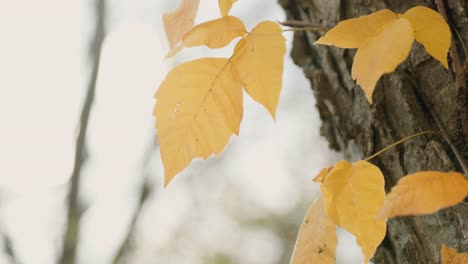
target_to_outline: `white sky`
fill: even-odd
[[[310,180],[323,167],[328,166],[341,157],[328,149],[327,143],[319,134],[320,122],[311,90],[300,69],[293,64],[288,53],[285,58],[285,71],[276,124],[260,105],[245,96],[245,111],[240,137],[234,137],[222,155],[205,161],[195,161],[166,188],[162,188],[163,169],[157,149],[147,167],[143,166],[143,159],[153,143],[155,135],[152,113],[155,89],[173,64],[202,56],[228,56],[234,44],[216,52],[201,48],[183,50],[174,60],[163,61],[167,48],[159,16],[178,5],[176,1],[144,0],[109,0],[108,34],[103,47],[95,102],[90,120],[88,141],[90,160],[84,168],[83,199],[89,207],[83,218],[78,263],[109,263],[120,243],[137,202],[136,198],[144,175],[149,175],[155,189],[139,221],[137,248],[131,256],[131,263],[205,263],[208,256],[221,252],[240,263],[270,264],[278,262],[286,242],[278,232],[265,226],[252,226],[244,223],[279,216],[295,215],[317,196],[317,187]],[[59,252],[64,210],[64,185],[71,174],[78,120],[87,83],[90,65],[87,56],[87,47],[93,24],[90,0],[0,1],[0,73],[0,119],[2,123],[0,142],[0,225],[13,239],[15,249],[22,263],[53,263]],[[239,16],[249,29],[262,20],[284,20],[284,11],[270,0],[253,1],[239,0],[230,13]],[[197,23],[219,17],[216,0],[201,0]],[[359,248],[350,248],[353,239],[345,235],[346,246],[337,263],[361,263]],[[292,33],[285,33],[290,50]]]

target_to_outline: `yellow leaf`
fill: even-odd
[[[169,13],[163,14],[163,21],[167,37],[171,48],[173,48],[181,41],[185,34],[191,30],[193,26],[195,17],[198,9],[199,4],[199,0],[182,0],[182,2],[177,9]]]
[[[451,38],[450,28],[442,16],[432,9],[422,6],[416,6],[400,16],[409,20],[414,30],[415,39],[423,45],[428,53],[443,64],[448,69],[447,54],[450,46]]]
[[[409,53],[414,39],[423,44],[428,53],[438,60],[447,68],[447,54],[450,44],[450,29],[442,17],[436,12],[426,7],[418,6],[409,10],[404,14],[397,14],[387,9],[379,11],[369,15],[342,21],[318,40],[314,44],[332,45],[343,48],[358,48],[352,68],[352,77],[363,89],[369,102],[372,103],[372,95],[378,81],[383,74],[393,72],[400,63],[405,60]]]
[[[239,80],[235,77],[230,60],[223,58],[204,58],[181,64],[170,71],[155,94],[157,101],[154,112],[156,119],[156,127],[158,131],[158,141],[160,146],[162,159],[165,170],[165,185],[166,185],[195,158],[201,157],[205,159],[212,154],[219,154],[224,148],[233,133],[238,134],[243,112],[242,88]]]
[[[455,249],[446,247],[444,243],[441,248],[441,260],[442,264],[464,264],[468,263],[468,254],[464,253],[458,253]]]
[[[387,218],[404,215],[412,215],[431,214],[443,208],[455,205],[462,201],[468,194],[468,183],[460,173],[452,172],[448,173],[436,171],[423,171],[408,175],[399,180],[396,186],[394,186],[388,195],[378,217],[381,218]]]
[[[312,203],[308,209],[300,228],[293,254],[291,259],[290,264],[306,264],[310,263],[331,264],[335,264],[335,254],[337,243],[336,226],[327,215],[325,211],[323,198],[320,198]]]
[[[330,171],[334,169],[338,169],[347,168],[348,166],[348,162],[345,162],[341,161],[327,168],[321,170],[317,176],[313,179],[314,182],[318,182],[323,183],[325,180]]]
[[[171,50],[167,57],[171,57],[178,53],[183,47],[189,47],[205,45],[211,48],[220,48],[225,46],[231,42],[234,38],[243,36],[247,33],[245,27],[241,20],[232,16],[226,16],[221,18],[203,23],[196,26],[188,33],[186,34],[181,43]]]
[[[232,59],[237,70],[245,90],[254,100],[262,104],[270,113],[275,118],[277,106],[282,86],[283,60],[286,51],[285,42],[281,29],[277,23],[270,21],[265,21],[260,23],[243,39],[236,45]]]
[[[373,255],[377,247],[384,238],[386,231],[386,220],[376,220],[376,216],[383,204],[385,199],[384,178],[379,168],[366,161],[358,161],[352,164],[346,161],[341,161],[336,164],[332,168],[321,185],[321,189],[325,203],[328,216],[333,220],[336,225],[340,226],[356,236],[357,242],[361,246],[365,259],[365,264]]]
[[[238,1],[236,0],[218,0],[221,13],[222,16],[227,16],[234,3]]]
[[[372,102],[372,95],[378,80],[385,73],[393,72],[400,63],[404,61],[409,54],[414,39],[413,34],[413,30],[408,20],[404,19],[398,19],[386,27],[384,31],[372,38],[359,48],[355,56],[352,68],[352,76],[363,89],[369,102]]]
[[[358,48],[365,44],[369,39],[377,35],[385,29],[388,24],[393,23],[397,18],[397,14],[387,9],[384,9],[366,16],[345,20],[339,23],[313,44],[333,45],[342,48]]]

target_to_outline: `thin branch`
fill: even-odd
[[[364,159],[366,161],[368,161],[376,157],[386,151],[390,149],[415,137],[428,134],[440,134],[439,132],[435,131],[423,131],[409,136],[402,139],[382,149],[370,156]]]
[[[128,230],[126,236],[116,254],[112,263],[116,264],[121,263],[130,250],[135,238],[135,234],[137,227],[138,220],[142,214],[143,208],[146,202],[153,191],[146,176],[142,180],[141,190],[137,207],[134,212],[133,217],[129,225]],[[147,149],[145,153],[144,167],[149,163],[154,152],[154,150],[157,146],[157,139],[155,138],[153,143],[150,148]]]
[[[300,28],[296,28],[284,29],[283,32],[294,31],[303,31],[320,32],[324,32],[329,30],[325,28],[315,27],[298,27]]]
[[[297,20],[288,20],[286,21],[278,22],[280,25],[289,27],[298,28],[304,27],[321,29],[322,31],[326,31],[330,30],[330,28],[324,27],[319,25],[313,24],[309,22]]]
[[[142,213],[144,205],[151,193],[151,187],[147,179],[144,179],[141,189],[138,205],[134,213],[128,228],[128,230],[124,240],[117,252],[112,263],[116,264],[121,263],[124,258],[128,253],[132,247],[132,243],[134,242],[136,228],[137,228],[138,219],[139,219]]]
[[[69,191],[67,197],[68,210],[62,252],[59,263],[66,264],[74,263],[78,243],[79,225],[81,216],[83,211],[79,203],[79,192],[81,176],[81,169],[86,159],[86,136],[89,118],[94,99],[102,43],[105,35],[105,0],[96,0],[95,8],[96,26],[93,41],[90,48],[90,55],[93,61],[92,75],[89,81],[85,101],[81,112],[79,132],[76,145],[74,167],[71,177]]]
[[[2,232],[1,235],[3,238],[4,247],[3,245],[4,251],[10,261],[11,264],[14,264],[19,263],[18,259],[17,259],[13,249],[12,242],[9,236],[4,232]]]

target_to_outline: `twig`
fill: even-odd
[[[329,29],[329,28],[321,26],[316,25],[309,22],[296,20],[286,20],[288,21],[278,22],[281,26],[294,27],[292,28],[298,27],[313,28],[320,29],[323,31],[328,31]]]
[[[423,131],[409,136],[402,139],[382,149],[370,156],[364,159],[366,161],[368,161],[376,157],[386,151],[402,143],[415,137],[428,134],[440,134],[439,132],[435,131]]]
[[[151,193],[151,187],[147,180],[148,179],[144,179],[141,189],[138,205],[134,213],[128,228],[128,230],[124,240],[117,252],[112,263],[116,264],[121,263],[127,253],[131,248],[133,242],[138,220],[142,213],[144,205]]]
[[[301,27],[299,28],[294,28],[288,29],[284,29],[283,32],[292,31],[305,31],[322,32],[327,31],[328,29],[317,27]]]
[[[138,220],[142,213],[144,205],[149,197],[153,191],[148,181],[147,177],[144,177],[142,181],[141,189],[137,207],[134,212],[133,217],[129,225],[127,233],[123,242],[117,252],[112,263],[116,264],[121,263],[127,253],[131,248],[132,242],[133,242]],[[145,159],[144,164],[148,164],[150,162],[154,149],[157,145],[157,139],[155,139],[153,144],[147,150],[145,154]]]
[[[95,11],[97,20],[93,42],[91,44],[90,53],[93,63],[92,75],[89,81],[85,101],[81,112],[79,132],[76,145],[74,167],[71,177],[69,191],[67,196],[68,202],[67,222],[65,231],[62,252],[58,263],[67,264],[74,263],[78,241],[79,227],[80,219],[83,211],[79,203],[79,186],[81,178],[81,169],[83,164],[86,160],[86,136],[89,118],[94,99],[101,49],[105,33],[105,0],[96,0]]]
[[[12,246],[12,242],[10,238],[6,233],[2,232],[1,234],[3,238],[4,247],[3,245],[4,251],[8,257],[9,261],[10,259],[11,264],[14,264],[19,263],[18,259],[17,259]]]

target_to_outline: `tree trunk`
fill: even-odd
[[[422,131],[431,130],[442,132],[452,143],[452,147],[444,137],[436,135],[422,136],[408,141],[382,154],[372,161],[381,168],[385,176],[387,192],[404,175],[422,170],[463,171],[462,164],[467,163],[468,155],[467,79],[463,72],[468,34],[467,1],[417,0],[279,0],[290,20],[297,20],[324,27],[332,27],[342,20],[369,14],[378,10],[387,8],[399,13],[403,13],[413,6],[422,5],[430,7],[447,17],[452,31],[452,45],[449,55],[450,68],[446,70],[440,63],[428,55],[420,43],[415,43],[408,59],[392,73],[384,75],[379,81],[373,96],[373,104],[369,105],[363,92],[351,78],[350,71],[355,51],[325,46],[313,46],[314,41],[322,34],[314,32],[295,32],[292,55],[296,64],[302,67],[306,76],[310,80],[322,121],[321,133],[330,143],[331,148],[348,152],[360,151],[363,156],[368,156],[402,138]],[[398,217],[388,221],[387,235],[374,257],[374,263],[440,263],[440,248],[443,243],[462,252],[468,252],[468,204],[463,203],[432,215],[416,217]],[[457,158],[456,149],[461,153]]]

